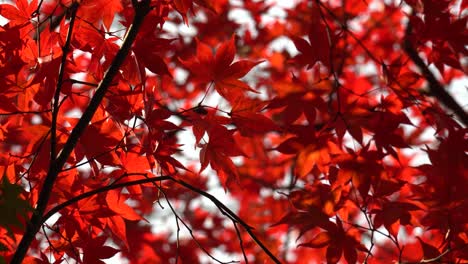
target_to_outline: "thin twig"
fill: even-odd
[[[187,223],[181,218],[175,210],[168,198],[164,190],[160,187],[155,184],[155,185],[163,195],[166,201],[176,220],[177,226],[177,245],[176,260],[176,264],[177,264],[179,255],[179,231],[180,233],[179,221],[183,224],[188,231],[193,240],[202,251],[209,257],[216,262],[223,264],[237,263],[238,261],[223,262],[215,257],[202,245],[201,244],[196,237],[191,227],[189,227]]]
[[[245,263],[248,264],[248,259],[244,249],[242,237],[239,229],[237,226],[237,224],[234,220],[233,223],[233,224],[235,228],[237,235],[239,239],[239,242],[240,246],[244,259]]]
[[[34,114],[39,114],[51,112],[50,108],[45,110],[39,111],[18,111],[10,112],[0,113],[0,116],[6,116],[17,115]]]
[[[233,219],[242,226],[258,246],[260,246],[262,249],[270,258],[275,263],[281,263],[277,257],[267,248],[253,232],[254,228],[250,226],[246,223],[239,217],[216,198],[212,195],[187,183],[179,179],[171,178],[169,179],[191,190],[204,196],[210,200],[220,209],[222,213]]]

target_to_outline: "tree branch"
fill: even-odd
[[[435,77],[426,64],[419,55],[417,51],[413,46],[409,38],[412,30],[411,24],[412,23],[408,22],[406,30],[405,35],[403,46],[406,53],[419,69],[422,73],[426,79],[429,85],[429,92],[435,97],[446,107],[453,111],[455,114],[465,126],[468,126],[468,115],[465,111],[453,98],[445,89],[439,81]]]
[[[207,192],[197,188],[190,184],[178,179],[176,179],[170,176],[160,176],[125,182],[126,183],[113,184],[87,192],[72,198],[56,206],[50,210],[42,217],[40,226],[52,216],[64,208],[79,201],[94,195],[111,190],[135,185],[153,182],[170,180],[178,184],[211,200],[221,211],[222,213],[226,215],[234,221],[234,223],[239,223],[247,232],[257,245],[261,247],[264,252],[276,263],[281,263],[274,255],[259,239],[252,231],[254,228],[250,226],[215,197]],[[129,173],[125,176],[134,175],[140,175],[145,176],[145,173]],[[235,227],[237,231],[237,226],[235,226]]]
[[[172,178],[169,176],[160,176],[158,177],[154,177],[137,180],[125,182],[123,183],[113,184],[83,193],[68,200],[54,207],[45,214],[42,219],[42,224],[48,220],[52,216],[57,213],[61,210],[68,206],[94,195],[116,189],[130,186],[153,182],[169,180]],[[145,177],[146,173],[129,173],[125,176],[136,175],[141,175]]]
[[[144,19],[151,9],[150,6],[150,0],[144,0],[140,2],[136,1],[132,1],[135,9],[135,14],[132,24],[129,29],[121,47],[117,53],[110,67],[105,74],[88,106],[77,124],[73,129],[66,143],[55,161],[51,163],[40,193],[35,211],[33,213],[27,225],[26,230],[11,261],[14,264],[20,264],[23,260],[30,246],[41,226],[43,222],[43,215],[49,201],[53,186],[60,171],[75,147],[79,139],[85,130],[105,95],[112,81],[117,74],[120,67],[123,63],[130,50]]]
[[[57,137],[56,133],[57,127],[57,121],[59,110],[59,104],[61,89],[63,84],[63,80],[68,53],[69,53],[75,20],[79,4],[78,2],[74,2],[70,8],[71,12],[71,16],[69,26],[65,43],[62,49],[62,54],[60,67],[54,96],[52,110],[51,131],[50,148],[50,161],[53,162],[56,158]]]

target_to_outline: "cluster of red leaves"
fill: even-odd
[[[466,121],[451,114],[457,105],[441,105],[439,94],[430,89],[434,81],[447,88],[465,75],[468,38],[466,29],[468,1],[426,0],[383,1],[378,0],[298,1],[280,9],[274,1],[182,0],[45,0],[16,0],[0,6],[0,15],[6,19],[0,30],[0,263],[10,260],[17,249],[57,154],[61,152],[121,48],[125,31],[130,33],[138,5],[148,3],[150,8],[129,51],[83,134],[78,139],[54,183],[44,215],[55,219],[45,223],[28,250],[27,263],[61,263],[73,259],[80,263],[101,263],[121,252],[120,257],[135,263],[197,263],[207,257],[212,261],[230,261],[213,253],[221,251],[242,261],[257,263],[282,262],[286,263],[337,262],[359,263],[424,262],[465,263],[468,259],[468,197],[468,146]],[[215,181],[232,197],[232,203],[225,205],[209,194]],[[426,65],[415,64],[406,43],[419,53]],[[155,218],[175,227],[171,229],[150,224]],[[429,66],[433,65],[439,79],[430,80]],[[250,18],[246,25],[238,21],[241,15]],[[179,236],[180,228],[189,230],[189,236]],[[207,207],[199,199],[209,199],[213,204]],[[165,219],[168,209],[175,219]],[[287,38],[290,48],[280,46]]]

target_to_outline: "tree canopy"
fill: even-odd
[[[131,263],[462,263],[468,262],[468,147],[466,102],[468,41],[466,0],[307,0],[285,1],[224,0],[17,0],[0,3],[1,22],[0,33],[0,263],[103,263],[111,257]]]

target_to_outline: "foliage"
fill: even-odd
[[[0,4],[0,15],[6,19],[0,30],[0,262],[24,263],[101,263],[116,255],[133,263],[196,263],[200,262],[305,263],[319,262],[378,263],[467,263],[468,160],[467,113],[448,91],[465,79],[468,36],[466,31],[468,2],[452,0],[298,0],[281,9],[275,1],[181,0],[17,0]],[[217,185],[232,199],[225,204],[212,192]]]

